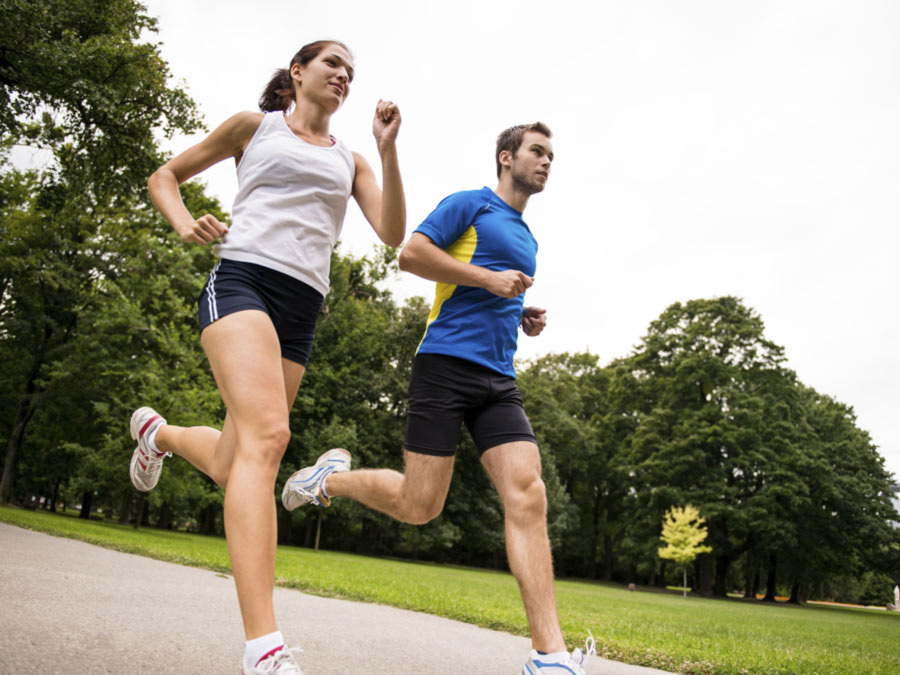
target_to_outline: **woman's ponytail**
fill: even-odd
[[[275,71],[273,76],[262,92],[259,101],[259,107],[262,112],[284,111],[288,110],[294,98],[293,84],[289,69],[280,68]]]

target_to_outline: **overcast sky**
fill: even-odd
[[[537,338],[520,337],[519,356],[528,358],[551,352],[591,351],[604,363],[629,353],[655,317],[676,301],[736,294],[763,317],[767,337],[784,347],[790,364],[803,382],[854,407],[861,427],[870,432],[893,473],[900,474],[898,407],[900,320],[900,3],[890,0],[827,1],[625,0],[614,2],[459,1],[452,3],[417,1],[145,0],[149,13],[159,18],[158,41],[175,77],[196,100],[210,129],[235,112],[256,109],[257,96],[275,68],[286,67],[299,46],[319,38],[337,38],[348,44],[356,58],[356,77],[345,105],[332,120],[332,132],[379,167],[370,122],[378,97],[396,100],[404,117],[398,144],[408,206],[408,233],[447,193],[496,184],[493,148],[497,132],[512,124],[542,120],[551,127],[556,158],[546,192],[533,197],[524,215],[540,245],[536,280],[525,303],[548,308],[548,328]],[[348,211],[342,238],[344,249],[362,256],[377,240],[354,204]],[[233,165],[224,162],[202,176],[229,211],[236,189]],[[433,285],[403,274],[392,286],[398,297],[433,296]],[[200,138],[178,137],[165,146],[178,152]]]

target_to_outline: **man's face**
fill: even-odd
[[[542,133],[535,131],[526,131],[521,144],[511,160],[511,176],[517,187],[528,194],[535,194],[543,190],[549,177],[550,169],[554,156],[550,139]]]

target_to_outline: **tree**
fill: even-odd
[[[622,363],[630,376],[623,379],[633,391],[631,397],[636,424],[628,440],[626,452],[635,491],[632,537],[636,542],[651,542],[663,512],[673,504],[694,503],[708,516],[710,540],[717,558],[701,557],[700,592],[725,596],[730,563],[754,544],[754,519],[763,509],[747,506],[765,489],[772,458],[789,439],[778,435],[790,432],[790,408],[782,405],[795,383],[794,374],[784,366],[783,349],[765,338],[762,319],[735,297],[674,303],[653,323],[638,349]]]
[[[92,501],[95,491],[103,501],[111,499],[118,504],[132,495],[125,458],[133,448],[124,422],[135,407],[146,402],[166,410],[180,410],[181,423],[208,423],[221,419],[221,404],[214,392],[196,336],[195,302],[210,262],[208,250],[186,246],[156,212],[137,200],[127,207],[94,210],[95,231],[77,245],[58,234],[69,218],[77,218],[81,197],[67,192],[64,206],[47,211],[34,204],[24,204],[16,217],[2,220],[9,234],[0,244],[0,261],[12,261],[13,274],[0,317],[0,351],[23,357],[3,359],[3,372],[19,381],[33,383],[33,396],[10,399],[3,409],[3,419],[20,420],[22,407],[37,424],[15,426],[18,436],[10,436],[4,474],[12,496],[12,476],[22,491],[48,494],[48,486],[61,478],[73,488],[80,487],[82,505]],[[182,188],[187,207],[223,215],[217,204],[205,197],[197,185]],[[203,487],[190,482],[177,493],[182,499]],[[149,497],[151,505],[166,492],[162,489]],[[47,236],[40,224],[59,226]],[[28,349],[43,340],[43,349]]]
[[[796,522],[795,535],[784,549],[791,601],[798,604],[812,591],[821,594],[829,579],[846,575],[862,576],[866,572],[887,573],[896,559],[895,547],[900,535],[890,522],[897,517],[890,496],[891,477],[884,468],[884,460],[878,453],[868,434],[857,426],[852,408],[803,386],[798,392],[803,413],[804,451],[787,456],[784,468],[799,477],[806,490],[791,502],[789,517]]]
[[[0,136],[10,135],[16,142],[51,152],[54,175],[70,184],[77,184],[97,202],[126,198],[142,191],[147,177],[162,161],[156,136],[160,131],[169,135],[179,130],[189,134],[201,127],[195,104],[182,89],[166,86],[171,74],[156,44],[142,41],[144,34],[156,32],[156,20],[146,15],[144,6],[135,0],[0,0]]]
[[[658,555],[662,558],[671,560],[681,565],[683,570],[683,594],[686,598],[687,580],[687,568],[699,554],[712,552],[712,547],[702,545],[703,541],[707,538],[708,532],[702,525],[706,522],[697,509],[689,504],[682,508],[673,506],[666,514],[663,520],[662,534],[660,538],[666,543],[665,547],[659,549]]]
[[[137,214],[147,221],[148,202],[143,188],[147,175],[163,161],[154,136],[159,131],[194,131],[199,125],[195,105],[181,89],[167,87],[168,71],[156,45],[139,42],[142,32],[155,30],[155,21],[143,14],[143,6],[131,0],[37,0],[26,2],[3,0],[0,4],[0,127],[7,150],[14,143],[45,151],[50,157],[39,171],[21,171],[11,168],[5,151],[0,182],[0,343],[4,358],[3,425],[8,431],[0,490],[0,503],[12,500],[15,471],[31,420],[47,401],[54,365],[67,358],[81,333],[79,324],[94,311],[103,295],[102,284],[117,277],[123,266],[122,250],[137,236],[127,222]]]

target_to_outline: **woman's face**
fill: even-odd
[[[337,44],[329,43],[320,52],[318,56],[304,66],[296,64],[291,69],[291,74],[295,82],[299,84],[299,95],[321,105],[332,112],[336,111],[348,96],[354,73],[353,59],[346,49]]]

